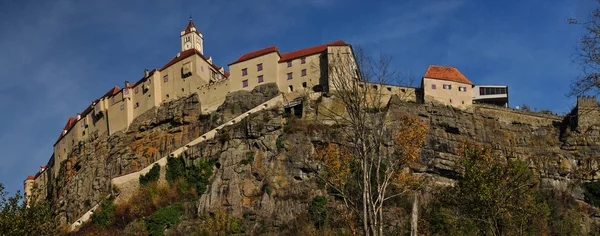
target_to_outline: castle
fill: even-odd
[[[229,72],[213,63],[212,57],[204,55],[204,38],[191,19],[180,35],[181,51],[163,66],[158,69],[145,70],[142,78],[135,83],[125,82],[123,88],[116,86],[110,89],[102,96],[94,101],[80,113],[68,119],[57,140],[54,145],[53,153],[47,165],[40,167],[40,171],[34,176],[28,176],[24,183],[24,194],[32,197],[34,186],[44,189],[59,173],[60,164],[68,158],[71,151],[82,143],[103,136],[126,130],[135,118],[165,102],[188,96],[192,94],[197,94],[201,104],[201,112],[205,114],[215,111],[224,101],[227,95],[233,91],[250,90],[262,84],[276,83],[281,93],[288,94],[312,92],[317,93],[326,93],[335,89],[330,80],[331,73],[327,66],[335,62],[333,54],[353,55],[352,45],[340,40],[325,44],[285,53],[280,53],[276,45],[242,55],[229,65]],[[402,94],[405,100],[415,102],[435,102],[466,110],[474,103],[475,85],[454,67],[431,65],[426,71],[419,88],[379,84],[366,84],[370,89],[381,91],[389,98],[392,94]],[[39,198],[46,198],[46,191],[35,191]]]

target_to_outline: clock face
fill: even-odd
[[[186,49],[190,49],[191,48],[191,44],[192,43],[188,42],[184,44],[184,48]]]

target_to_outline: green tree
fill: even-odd
[[[9,196],[8,192],[4,191],[4,187],[0,182],[0,235],[52,235],[58,224],[54,218],[49,203],[45,200],[37,200],[37,196],[32,196],[27,204],[20,193],[19,191],[13,196]]]
[[[491,156],[488,149],[475,147],[467,144],[464,151],[464,158],[463,163],[464,173],[455,186],[444,190],[437,196],[437,200],[429,209],[429,229],[435,234],[465,234],[470,235],[474,234],[495,235],[520,235],[546,232],[547,228],[546,223],[549,218],[549,207],[541,196],[539,190],[539,182],[525,163],[517,160],[502,161]]]

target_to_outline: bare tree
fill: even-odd
[[[333,103],[337,103],[339,109],[334,105],[322,107],[328,111],[323,114],[344,131],[337,146],[330,145],[317,151],[315,157],[323,162],[326,169],[325,179],[328,186],[333,189],[336,195],[344,200],[346,207],[359,217],[365,235],[382,235],[384,222],[383,208],[387,200],[412,192],[410,187],[416,182],[407,167],[410,162],[416,159],[424,142],[428,127],[417,118],[405,116],[393,118],[399,123],[392,133],[388,126],[387,102],[385,98],[390,96],[383,87],[385,81],[395,78],[397,74],[390,69],[390,58],[382,56],[375,60],[367,55],[359,48],[354,51],[349,47],[337,47],[329,51],[328,62],[329,94]]]
[[[600,93],[600,9],[597,8],[591,12],[589,18],[583,22],[572,18],[568,20],[568,24],[574,24],[582,26],[585,31],[584,35],[579,39],[579,43],[576,51],[574,60],[579,66],[583,74],[573,81],[571,85],[571,90],[568,95],[571,96],[579,96],[588,93]]]

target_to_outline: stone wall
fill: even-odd
[[[524,124],[529,125],[534,127],[549,126],[556,126],[563,121],[564,117],[560,116],[553,115],[520,110],[485,104],[473,104],[472,108],[474,113],[483,116],[492,117],[496,119],[500,122],[508,124]]]
[[[589,129],[589,127],[600,124],[600,107],[598,104],[596,96],[579,96],[577,99],[577,105],[576,109],[577,119],[577,126],[579,131],[585,131]]]

